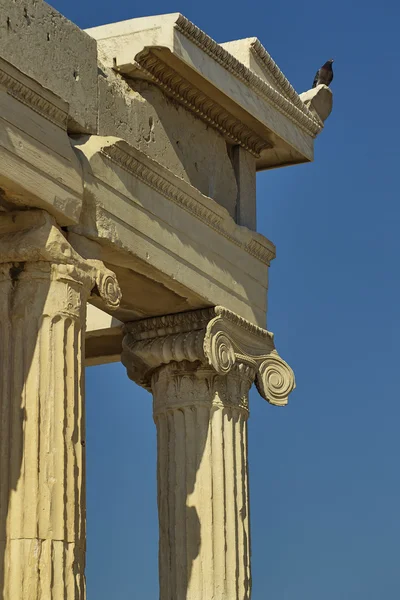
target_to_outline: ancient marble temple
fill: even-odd
[[[256,231],[256,171],[313,161],[313,145],[333,104],[330,90],[323,85],[299,97],[258,39],[250,38],[219,44],[180,14],[139,18],[83,31],[41,0],[0,0],[0,369],[0,599],[5,600],[85,600],[85,410],[83,372],[85,366],[122,360],[129,378],[152,393],[158,448],[159,571],[161,600],[249,600],[251,595],[247,427],[249,390],[254,383],[261,397],[277,406],[284,406],[296,384],[292,370],[280,355],[266,324],[268,267],[275,254],[274,244]]]

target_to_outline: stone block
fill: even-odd
[[[69,104],[69,130],[80,132],[96,133],[97,124],[97,50],[96,41],[42,0],[0,0],[0,37],[1,41],[0,57]]]
[[[300,97],[305,105],[323,122],[328,118],[332,110],[333,104],[333,94],[329,87],[322,84],[301,94]]]
[[[183,107],[162,93],[159,88],[148,82],[137,80],[125,80],[107,66],[102,66],[99,76],[99,135],[120,137],[168,169],[178,177],[189,183],[228,210],[234,219],[237,191],[235,175],[228,153],[226,141],[219,133],[194,116]]]
[[[81,256],[102,260],[116,273],[123,295],[120,307],[114,314],[119,320],[124,321],[221,304],[257,325],[264,326],[266,318],[266,294],[268,283],[268,265],[275,255],[274,245],[261,235],[236,224],[225,209],[185,181],[140,151],[117,138],[94,136],[86,136],[76,140],[75,149],[82,162],[84,177],[84,201],[80,224],[72,229],[75,235],[73,244]],[[83,247],[85,238],[96,241],[96,247]]]
[[[0,205],[5,209],[16,209],[21,206],[42,208],[54,216],[60,225],[64,226],[79,222],[82,203],[83,187],[81,166],[73,150],[67,133],[68,105],[52,93],[8,63],[0,58]]]

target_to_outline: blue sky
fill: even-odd
[[[257,35],[299,93],[310,88],[316,69],[331,56],[335,59],[334,110],[315,146],[315,163],[258,174],[258,230],[277,244],[277,257],[270,269],[268,328],[275,332],[278,349],[295,370],[298,386],[287,409],[271,408],[252,390],[249,427],[253,574],[253,600],[398,600],[400,596],[399,557],[400,536],[399,401],[399,295],[400,217],[399,198],[398,43],[399,4],[394,2],[309,2],[242,3],[232,0],[193,2],[154,1],[146,4],[115,0],[52,0],[52,5],[83,28],[140,16],[180,11],[219,42]],[[150,395],[129,382],[120,364],[87,370],[88,537],[88,600],[154,600],[158,597],[156,488],[155,477],[156,444]]]

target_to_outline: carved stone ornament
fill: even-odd
[[[254,156],[258,158],[262,150],[273,147],[271,143],[264,139],[229,112],[225,110],[218,104],[174,70],[147,48],[136,56],[136,62],[142,71],[167,94],[171,96],[198,117],[217,130],[234,144],[238,144],[247,150]]]
[[[56,223],[53,217],[45,211],[36,209],[24,211],[14,211],[2,213],[0,217],[0,265],[7,265],[11,268],[19,268],[27,263],[36,263],[37,267],[46,270],[46,266],[52,265],[53,278],[74,278],[82,280],[92,293],[100,296],[108,309],[114,309],[118,307],[121,299],[121,292],[115,274],[104,266],[101,261],[82,258],[74,249]]]
[[[218,306],[213,308],[142,320],[126,325],[123,346],[122,361],[126,368],[131,379],[146,389],[151,389],[151,377],[157,368],[168,363],[186,361],[212,366],[219,375],[226,375],[237,363],[253,367],[256,374],[256,385],[260,394],[273,405],[282,406],[287,404],[289,394],[295,387],[295,378],[292,370],[276,351],[273,339],[273,334],[252,324],[234,313],[222,307]]]
[[[259,42],[253,49],[258,58],[267,64],[283,94],[279,92],[234,57],[199,28],[182,15],[178,16],[175,27],[186,37],[222,66],[259,95],[264,97],[282,113],[308,133],[315,137],[320,132],[321,128],[307,107],[303,106],[298,96],[286,78]]]
[[[43,95],[39,94],[40,86],[34,85],[34,89],[28,85],[33,83],[29,78],[18,73],[22,80],[18,80],[13,74],[17,71],[10,64],[0,59],[0,86],[6,88],[8,94],[12,96],[49,121],[66,131],[68,119],[68,105],[55,96],[47,90]]]

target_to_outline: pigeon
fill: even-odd
[[[321,84],[329,86],[333,79],[334,74],[332,68],[333,59],[330,59],[318,70],[315,76],[312,87],[314,88]]]

